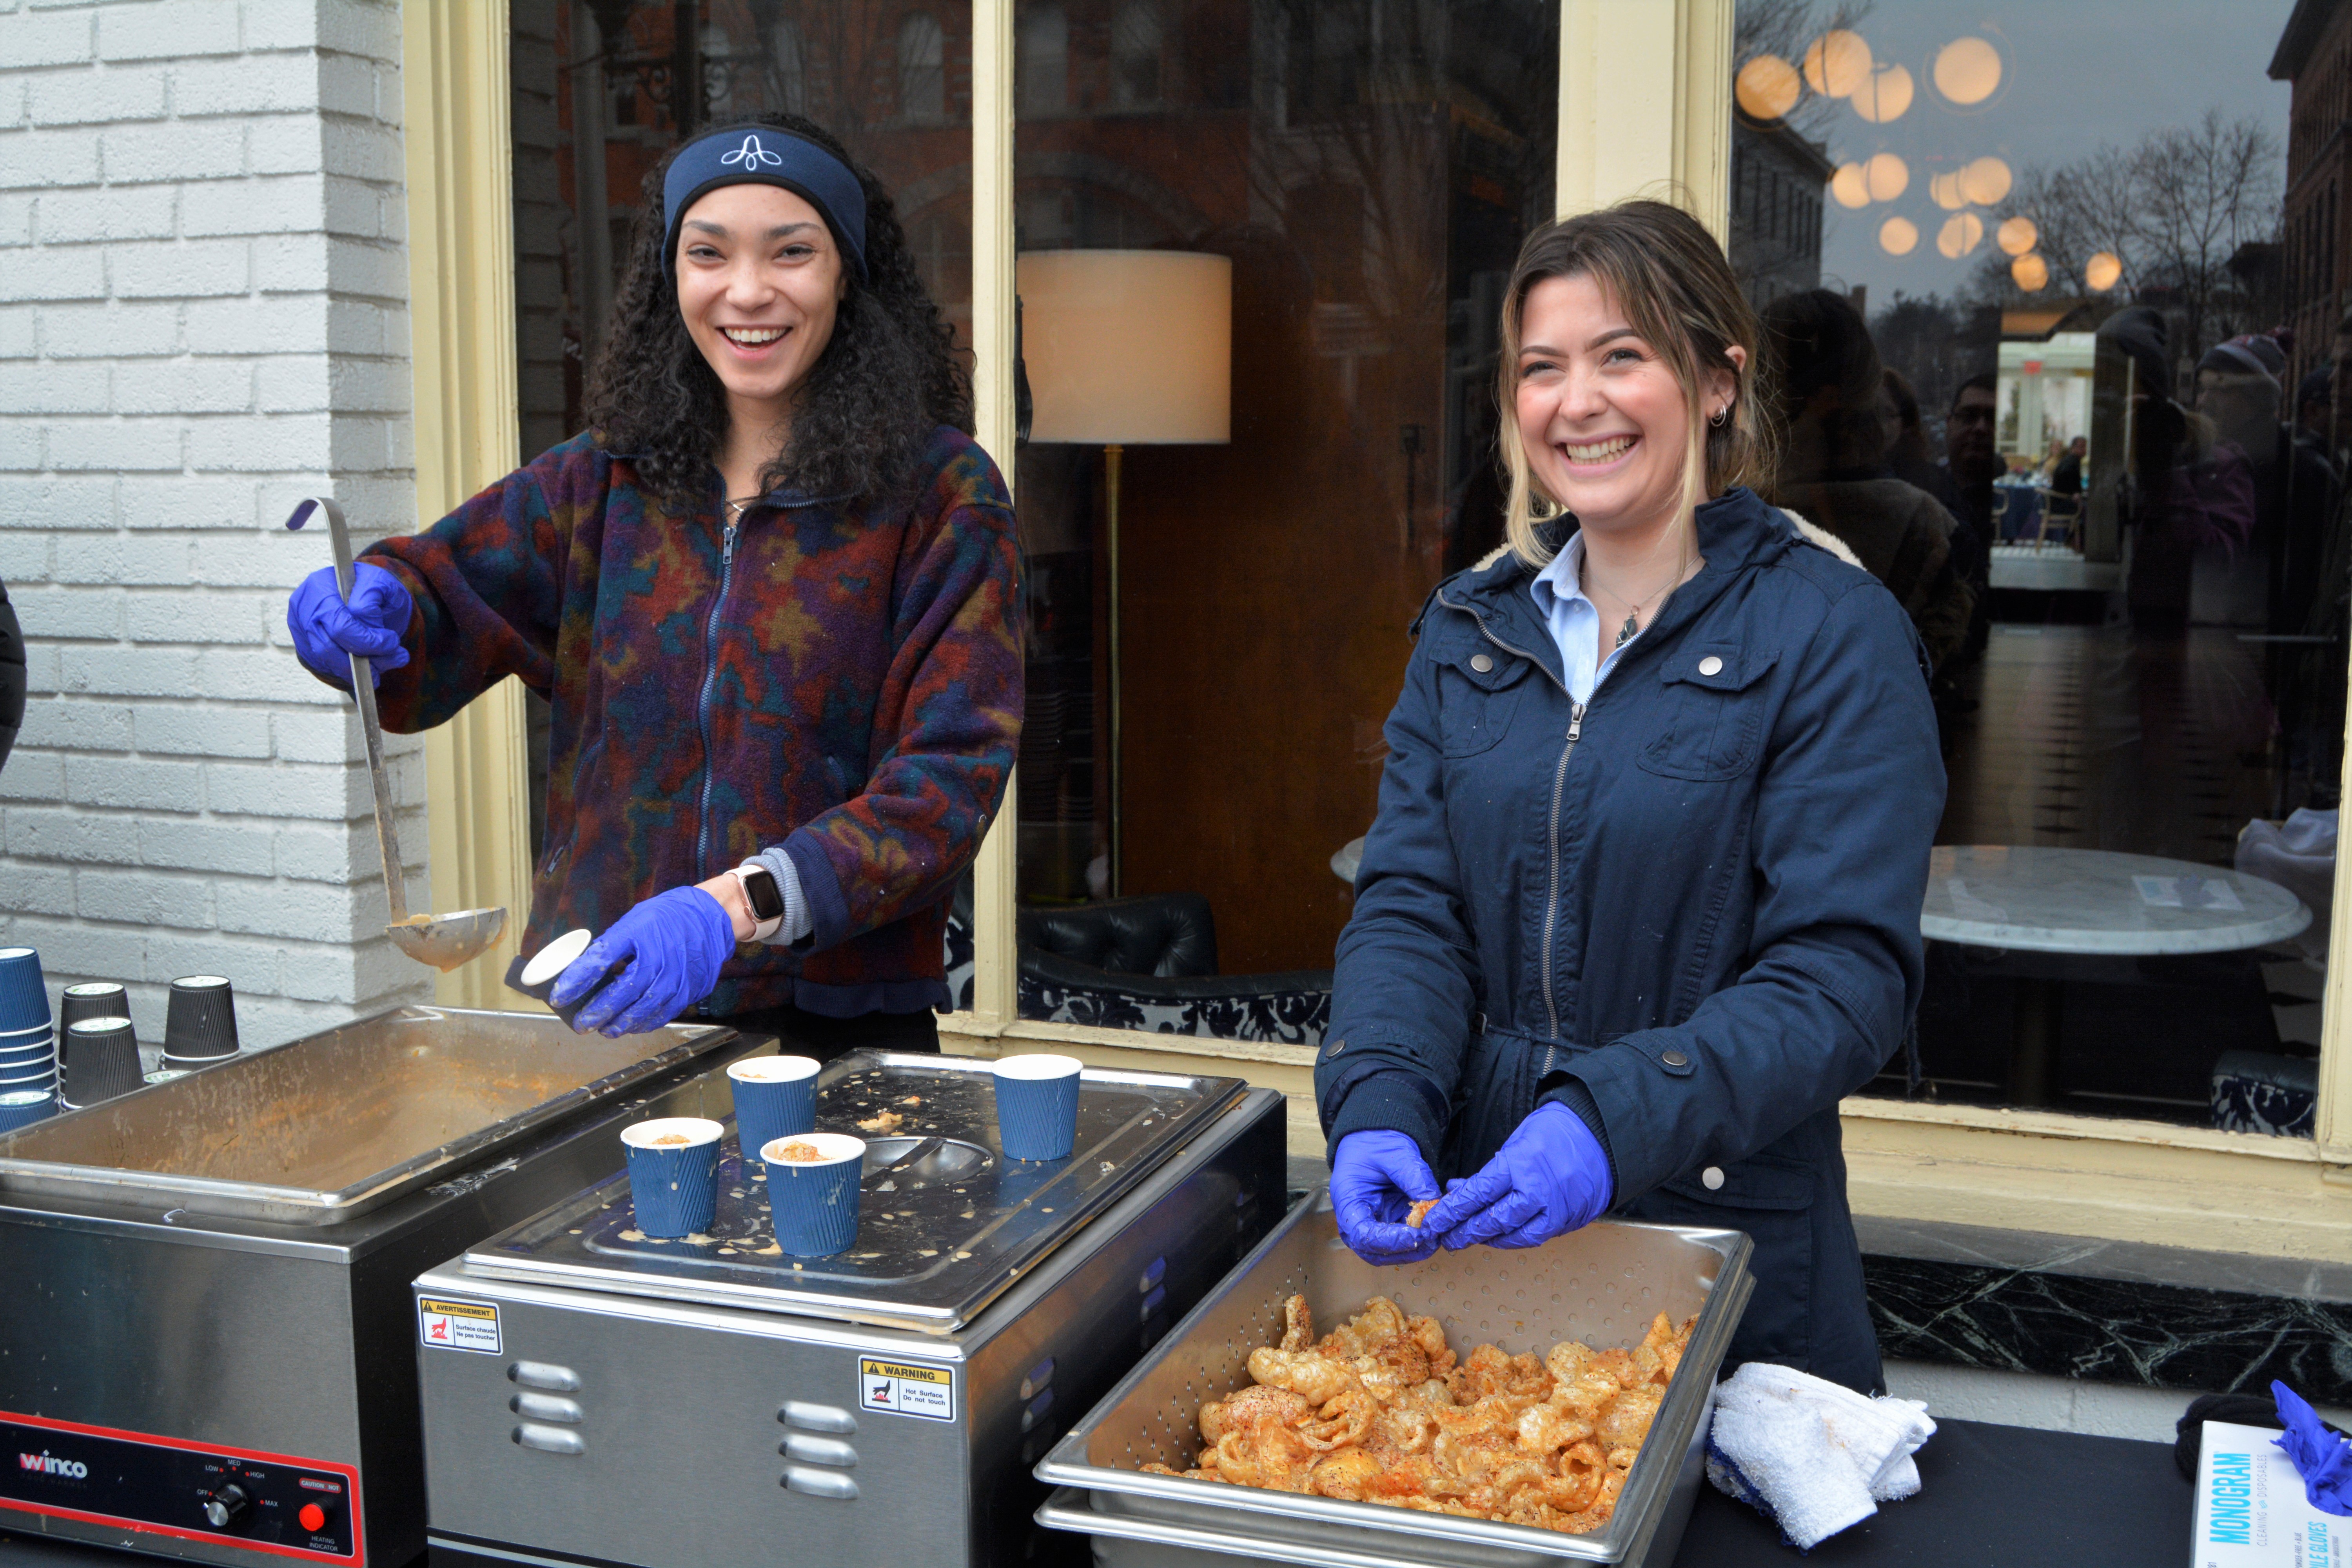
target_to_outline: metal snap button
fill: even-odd
[[[1473,657],[1470,662],[1472,669],[1480,673],[1490,672],[1494,668],[1494,660],[1490,656],[1481,653]]]
[[[1719,657],[1709,656],[1699,661],[1698,671],[1702,676],[1712,677],[1720,673],[1723,668],[1723,661]]]
[[[1701,1174],[1702,1184],[1710,1191],[1721,1190],[1725,1183],[1725,1174],[1721,1168],[1717,1166],[1707,1166]]]
[[[1660,1059],[1666,1067],[1678,1068],[1688,1065],[1689,1058],[1686,1054],[1678,1049],[1672,1049],[1664,1053]]]

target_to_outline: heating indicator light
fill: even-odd
[[[318,1503],[312,1502],[302,1505],[297,1515],[299,1522],[305,1531],[314,1534],[320,1532],[326,1525],[326,1512]]]

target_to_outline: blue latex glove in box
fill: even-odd
[[[292,592],[288,607],[288,626],[299,661],[321,678],[348,689],[351,679],[349,656],[355,653],[372,659],[373,684],[380,686],[383,671],[403,668],[411,658],[401,639],[412,616],[413,597],[396,576],[385,569],[362,561],[355,564],[353,592],[347,605],[339,589],[335,569],[328,566],[312,573]]]
[[[2327,1428],[2311,1406],[2282,1382],[2273,1381],[2271,1390],[2284,1434],[2274,1442],[2284,1450],[2305,1482],[2307,1500],[2317,1510],[2341,1516],[2352,1516],[2352,1441]]]
[[[572,1027],[581,1034],[595,1030],[612,1038],[664,1026],[709,993],[736,945],[732,920],[716,898],[696,887],[671,889],[636,904],[567,966],[548,995],[550,1005],[562,1012],[588,997],[572,1019]]]
[[[1426,1226],[1441,1234],[1449,1250],[1486,1242],[1502,1247],[1530,1247],[1589,1224],[1606,1211],[1613,1194],[1613,1178],[1606,1152],[1585,1122],[1565,1105],[1547,1102],[1526,1117],[1486,1165],[1466,1180],[1454,1184],[1440,1205],[1426,1216]]]
[[[1437,1183],[1413,1140],[1401,1131],[1366,1129],[1344,1136],[1335,1152],[1329,1186],[1341,1239],[1360,1258],[1375,1266],[1416,1262],[1433,1255],[1439,1237],[1433,1229],[1411,1227],[1402,1223],[1412,1203],[1437,1197]]]

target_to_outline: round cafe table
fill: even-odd
[[[2084,849],[2019,846],[1945,846],[1933,849],[1920,922],[1927,939],[1995,949],[2116,956],[2214,952],[2258,947],[2296,935],[2311,922],[2311,911],[2283,887],[2231,870],[2150,856]],[[2051,1069],[2057,1049],[2061,993],[2058,979],[2021,979],[2008,1095],[2014,1104],[2034,1106],[2049,1104]]]

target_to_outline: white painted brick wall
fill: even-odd
[[[219,972],[236,984],[245,1042],[271,1045],[390,1002],[429,998],[429,975],[391,950],[362,747],[350,703],[299,668],[283,626],[287,590],[331,557],[323,533],[281,528],[297,499],[326,490],[369,535],[407,528],[413,516],[397,6],[394,0],[155,0],[107,4],[0,0],[0,569],[31,643],[31,701],[16,752],[0,776],[0,942],[39,948],[52,988],[87,978],[126,983],[142,1037],[161,1038],[165,988],[176,975]],[[423,768],[415,742],[391,738],[412,907],[425,907]]]

